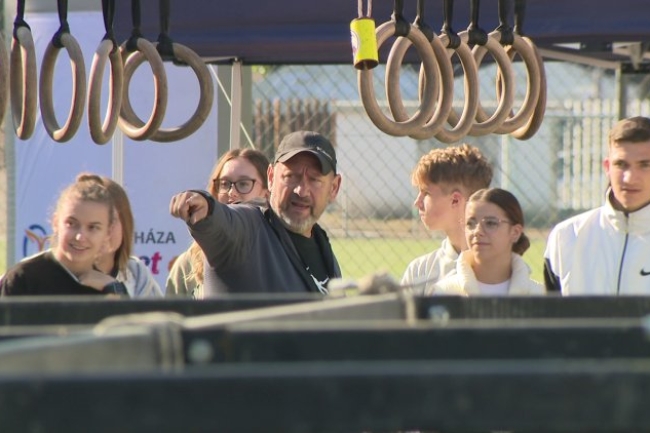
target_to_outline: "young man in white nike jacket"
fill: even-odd
[[[550,233],[545,253],[544,279],[548,292],[561,291],[562,295],[650,295],[650,119],[643,117],[634,117],[619,121],[610,131],[608,156],[604,159],[604,167],[610,183],[604,205],[559,223]]]

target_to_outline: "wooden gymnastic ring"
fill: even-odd
[[[522,58],[526,66],[527,72],[527,89],[524,101],[518,112],[511,116],[510,109],[508,115],[511,117],[506,118],[500,127],[496,128],[494,132],[501,134],[508,134],[527,123],[531,117],[535,109],[539,95],[540,83],[539,65],[533,49],[529,44],[525,42],[521,36],[515,34],[512,47]],[[479,66],[486,51],[475,47],[474,50],[475,60]],[[484,121],[488,116],[480,105],[477,114],[477,120]],[[495,31],[489,35],[500,41],[501,33]],[[500,86],[505,87],[506,83],[499,80]],[[514,92],[514,80],[513,82],[513,94]],[[509,59],[511,57],[506,53]]]
[[[465,100],[462,114],[460,116],[453,108],[450,112],[448,123],[454,127],[452,130],[442,130],[440,136],[436,136],[437,139],[446,143],[452,143],[461,140],[463,136],[468,135],[474,124],[480,100],[480,84],[478,76],[478,68],[471,49],[468,44],[469,35],[466,31],[459,34],[460,45],[457,49],[447,49],[450,54],[457,53],[464,71],[464,86]],[[448,39],[448,35],[441,35],[441,41],[446,43]]]
[[[192,134],[200,127],[201,127],[209,115],[212,107],[214,95],[214,88],[210,72],[203,60],[192,50],[184,45],[176,43],[172,44],[174,57],[184,62],[192,68],[198,80],[200,89],[200,95],[198,105],[192,116],[184,123],[178,127],[170,128],[160,128],[151,136],[151,140],[159,142],[171,142],[181,140]],[[144,60],[144,55],[136,52],[127,62],[126,68],[135,70]],[[139,124],[145,124],[141,120]]]
[[[15,32],[15,36],[12,40],[10,59],[10,99],[14,131],[19,139],[26,140],[30,138],[34,132],[37,115],[38,88],[35,47],[31,31],[27,26],[19,26]]]
[[[421,128],[408,135],[413,138],[424,139],[433,137],[443,126],[447,119],[453,103],[454,85],[454,76],[452,66],[444,46],[435,33],[430,43],[434,53],[438,67],[434,79],[442,84],[440,90],[437,83],[433,83],[432,89],[429,89],[430,80],[427,80],[424,68],[420,68],[419,83],[420,99],[429,91],[433,91],[433,96],[438,103],[437,107],[429,120]],[[399,121],[407,120],[407,114],[402,103],[401,94],[398,85],[389,86],[389,82],[393,81],[392,76],[395,72],[399,72],[403,57],[411,43],[408,39],[398,38],[391,49],[391,54],[387,63],[386,76],[386,89],[389,106],[395,119]]]
[[[540,84],[539,87],[540,90],[534,112],[526,124],[511,133],[512,136],[520,140],[527,140],[534,136],[541,126],[545,115],[547,100],[547,82],[543,58],[533,41],[529,38],[524,36],[523,38],[533,49],[538,63],[539,69]]]
[[[450,58],[444,45],[439,37],[435,37],[431,42],[441,72],[442,88],[437,100],[438,102],[438,111],[434,113],[434,117],[428,121],[420,131],[410,135],[411,138],[420,139],[428,139],[440,133],[444,127],[445,123],[447,123],[449,114],[453,107],[455,79],[453,68]],[[421,67],[420,69],[419,80],[419,88],[420,94],[426,87],[426,77]],[[436,119],[435,116],[439,111],[440,117]]]
[[[124,69],[120,49],[114,49],[114,42],[106,38],[99,45],[94,55],[89,78],[88,101],[88,121],[90,133],[94,142],[98,144],[104,144],[110,140],[117,126],[121,106],[124,75]],[[102,123],[100,103],[103,77],[106,61],[110,62],[109,98],[107,112]]]
[[[410,117],[404,106],[401,91],[400,81],[401,69],[404,56],[408,49],[412,44],[408,38],[402,37],[398,37],[391,48],[387,60],[385,70],[385,89],[389,110],[394,119],[401,122],[407,121]],[[420,102],[425,92],[430,92],[435,101],[438,100],[441,88],[440,83],[442,82],[440,69],[437,65],[434,69],[434,79],[425,84],[421,83],[419,90],[420,94]],[[425,125],[423,125],[412,132],[414,133],[420,130]]]
[[[42,61],[39,90],[41,115],[45,129],[52,139],[58,142],[65,142],[71,139],[77,131],[83,118],[86,94],[86,75],[83,54],[79,45],[74,37],[69,33],[62,33],[60,40],[62,45],[66,50],[69,56],[72,70],[72,102],[66,122],[63,127],[59,126],[56,116],[53,103],[53,85],[54,69],[58,55],[61,49],[50,42],[47,47]]]
[[[137,38],[137,51],[126,55],[126,42],[120,48],[124,65],[124,76],[122,101],[118,125],[125,135],[134,140],[142,141],[151,137],[160,127],[165,115],[168,97],[168,89],[166,73],[163,61],[155,47],[152,43],[143,38]],[[129,59],[137,53],[141,53],[151,67],[154,81],[154,107],[148,120],[145,124],[135,113],[129,100],[129,85],[136,68],[129,68]]]
[[[467,44],[466,39],[460,37],[461,43],[456,49],[447,48],[447,53],[450,56],[456,53],[461,63],[464,73],[464,103],[463,110],[459,118],[453,106],[450,111],[449,122],[453,129],[441,128],[435,137],[440,141],[446,143],[454,143],[460,141],[468,134],[474,123],[480,99],[480,85],[478,77],[478,69],[471,50]],[[439,37],[441,42],[445,47],[448,43],[448,36],[443,34]],[[453,113],[454,120],[450,119]]]
[[[436,102],[433,92],[427,92],[421,100],[418,112],[406,121],[395,121],[387,117],[382,111],[375,97],[373,77],[373,70],[360,70],[357,72],[359,93],[365,109],[372,122],[383,132],[395,136],[406,136],[420,129],[433,114]],[[412,42],[420,55],[425,73],[429,77],[435,77],[437,66],[432,46],[422,32],[412,24],[407,38]],[[378,50],[389,37],[395,34],[395,21],[388,21],[379,26],[376,31]]]
[[[485,45],[478,45],[473,48],[473,53],[476,61],[477,57],[477,52],[485,53],[486,50],[491,53],[504,79],[504,88],[503,98],[499,99],[498,105],[491,117],[482,120],[478,119],[478,114],[481,109],[481,104],[479,99],[479,107],[477,111],[477,117],[468,134],[472,136],[480,136],[490,134],[500,127],[510,113],[514,100],[514,75],[511,62],[504,48],[499,41],[501,39],[491,34],[488,38]],[[466,30],[458,34],[462,39],[467,40],[468,36]],[[450,113],[450,118],[454,124],[454,113]],[[477,68],[481,65],[477,60]],[[482,60],[483,55],[479,56]]]

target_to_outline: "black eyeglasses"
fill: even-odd
[[[476,230],[479,224],[482,226],[486,233],[492,233],[496,232],[502,223],[512,224],[512,222],[507,220],[503,220],[495,217],[485,217],[480,220],[476,220],[475,218],[471,218],[466,221],[466,229],[472,231]]]
[[[214,182],[217,188],[219,193],[229,193],[232,187],[234,186],[236,191],[240,194],[247,194],[251,192],[254,187],[256,180],[254,179],[241,179],[237,181],[233,182],[225,179],[215,179]]]

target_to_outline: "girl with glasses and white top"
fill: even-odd
[[[207,188],[208,192],[222,204],[256,203],[265,204],[269,193],[266,173],[269,165],[269,159],[260,151],[249,148],[245,149],[233,149],[225,153],[219,160],[212,171]],[[178,256],[171,269],[166,282],[166,297],[187,296],[197,299],[203,299],[202,287],[203,283],[204,259],[203,252],[196,242],[193,242],[189,249]]]
[[[530,278],[530,269],[521,256],[530,246],[529,240],[524,233],[524,223],[523,212],[517,198],[508,191],[498,188],[477,190],[468,200],[465,211],[465,236],[469,249],[461,253],[457,261],[455,273],[436,283],[428,293],[432,295],[492,296],[515,295],[545,295],[544,286]]]

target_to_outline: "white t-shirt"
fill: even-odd
[[[489,284],[478,281],[478,287],[480,295],[491,296],[504,296],[508,295],[509,289],[510,279],[500,283],[494,284]]]

